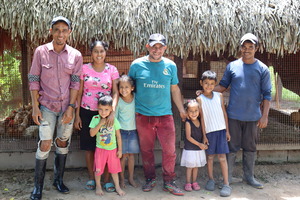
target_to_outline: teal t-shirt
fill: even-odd
[[[129,75],[135,82],[136,90],[135,96],[136,112],[148,116],[155,116],[172,115],[171,98],[171,85],[175,85],[178,84],[177,69],[176,64],[172,60],[163,57],[160,62],[150,62],[147,55],[143,57],[137,59],[131,64],[128,76]]]
[[[132,102],[128,103],[126,102],[120,97],[117,105],[115,117],[117,118],[122,128],[122,130],[134,130],[136,129],[135,114],[135,99],[133,98]]]
[[[115,130],[119,130],[121,127],[119,122],[115,117],[114,121],[114,125],[112,127],[108,127],[104,125],[102,125],[100,129],[96,135],[96,146],[99,148],[107,150],[112,150],[116,148],[117,148]],[[99,124],[100,120],[101,119],[99,115],[95,115],[92,119],[89,126],[90,128],[94,128]]]

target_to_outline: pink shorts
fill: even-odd
[[[106,165],[107,163],[109,173],[114,174],[118,173],[122,171],[120,160],[117,156],[117,148],[112,150],[107,150],[96,147],[94,161],[94,171],[98,173],[95,175],[99,176],[103,174]]]

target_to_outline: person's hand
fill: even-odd
[[[226,131],[226,138],[228,142],[232,139],[231,138],[229,131]]]
[[[122,158],[122,151],[118,150],[117,152],[117,156],[118,158]]]
[[[107,118],[106,123],[107,128],[108,127],[112,127],[114,123],[114,121],[115,115],[113,110]]]
[[[78,116],[76,116],[75,119],[74,123],[74,127],[79,130],[81,130],[82,126],[82,121],[80,117]]]
[[[33,107],[32,118],[35,124],[40,125],[40,124],[39,120],[43,120],[41,112],[39,108],[40,107]]]
[[[62,123],[65,124],[70,123],[73,118],[73,108],[69,106],[68,107],[67,109],[64,113],[62,119]]]
[[[203,90],[197,90],[196,92],[196,96],[200,96],[199,95],[203,94]]]
[[[205,144],[201,143],[200,142],[199,147],[200,149],[205,150],[209,147]]]
[[[104,125],[108,124],[107,123],[107,118],[101,118],[100,122],[99,123],[101,126]]]
[[[209,143],[207,137],[205,137],[207,136],[203,137],[203,144],[208,145],[209,145]]]
[[[257,125],[259,128],[263,128],[267,127],[268,121],[268,117],[266,117],[262,116],[259,120],[257,124]]]
[[[187,115],[185,111],[181,111],[183,112],[180,112],[180,116],[183,122],[185,122],[187,117]]]

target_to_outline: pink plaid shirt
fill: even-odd
[[[36,48],[34,55],[30,72],[28,75],[29,83],[29,91],[37,90],[40,96],[39,99],[39,103],[52,111],[57,112],[63,111],[63,112],[67,109],[70,99],[70,89],[79,90],[80,84],[80,77],[83,61],[81,53],[77,50],[73,48],[66,44],[64,50],[57,54],[54,50],[52,42],[40,46]]]

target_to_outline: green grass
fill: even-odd
[[[293,92],[283,87],[282,90],[282,99],[284,100],[300,102],[300,96]],[[275,77],[274,70],[272,66],[269,67],[269,68],[271,76],[272,88],[272,98],[275,99],[275,95],[276,91],[275,86]]]

